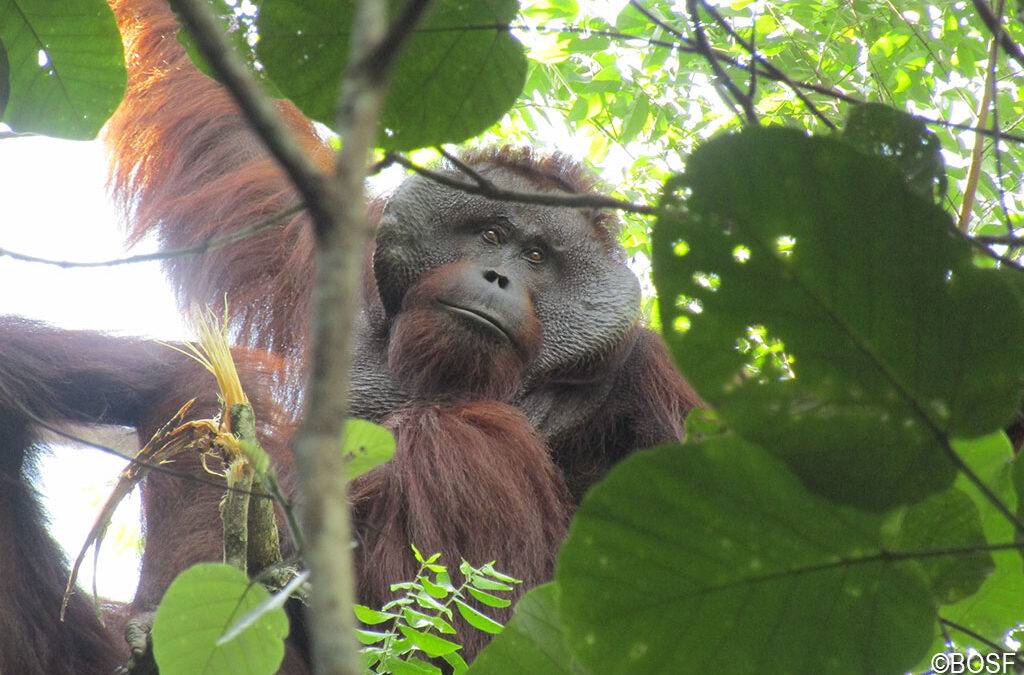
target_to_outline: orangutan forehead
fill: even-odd
[[[445,229],[482,228],[491,225],[501,230],[514,231],[521,237],[542,239],[560,247],[569,248],[591,242],[604,246],[607,233],[598,229],[590,217],[579,209],[497,200],[453,190],[439,202],[445,205],[434,212],[435,223]],[[513,184],[495,181],[502,189],[520,189]]]
[[[489,199],[482,196],[469,194],[452,188],[436,186],[449,194],[442,200],[460,209],[476,209],[476,213],[505,213],[517,224],[526,225],[536,223],[569,236],[597,240],[608,252],[615,252],[619,248],[618,239],[621,223],[616,214],[607,211],[551,206]],[[546,194],[556,193],[577,194],[576,189],[566,189],[559,180],[549,179],[536,172],[519,170],[514,167],[487,162],[472,167],[483,177],[500,189],[525,194],[541,193]],[[456,169],[452,175],[461,179],[470,179]]]

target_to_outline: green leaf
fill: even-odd
[[[717,435],[725,432],[726,430],[720,418],[713,409],[700,408],[690,411],[687,415],[685,421],[685,437],[687,441],[696,442],[702,440],[707,437]]]
[[[978,508],[967,494],[955,488],[948,491],[934,495],[919,503],[901,510],[896,514],[887,545],[893,552],[949,548],[983,546],[987,543],[982,527]],[[932,587],[936,599],[943,604],[954,603],[975,593],[994,568],[994,562],[989,551],[979,551],[974,553],[923,558],[919,562]]]
[[[641,132],[649,114],[650,107],[648,97],[642,90],[638,90],[636,96],[633,108],[624,123],[619,138],[620,142],[625,143],[633,139]]]
[[[432,634],[415,630],[415,629],[400,624],[399,628],[403,634],[414,644],[425,653],[432,658],[441,656],[455,651],[461,649],[461,645]]]
[[[453,652],[443,655],[442,657],[448,664],[452,666],[452,675],[461,675],[468,670],[468,665],[464,659],[460,656],[458,652]]]
[[[577,0],[546,0],[545,2],[532,4],[530,3],[523,9],[524,15],[534,18],[540,21],[549,21],[557,19],[566,19],[571,20],[575,18],[579,11]]]
[[[387,632],[370,631],[363,629],[355,629],[356,636],[360,643],[366,645],[372,645],[380,642],[386,638],[388,634]]]
[[[73,139],[92,139],[115,109],[123,96],[126,80],[121,42],[112,11],[103,0],[19,0],[0,11],[0,43],[4,46],[9,68],[6,85],[0,85],[0,93],[9,89],[9,99],[0,120],[19,132],[33,132]]]
[[[393,457],[396,446],[395,438],[388,429],[382,426],[365,420],[352,418],[346,420],[343,432],[342,450],[346,460],[346,479],[350,481],[366,473],[375,467],[388,461]]]
[[[419,592],[414,595],[415,602],[425,609],[430,610],[438,611],[450,616],[451,610],[446,607],[433,598],[428,592]]]
[[[407,607],[403,609],[403,617],[406,623],[413,628],[417,629],[432,628],[443,634],[456,634],[455,630],[449,623],[439,616],[428,615],[413,609]]]
[[[677,209],[679,181],[666,187],[666,212],[658,219],[653,238],[653,269],[665,337],[684,374],[732,430],[782,457],[810,488],[829,498],[877,510],[914,502],[949,487],[956,473],[948,450],[951,437],[975,437],[1001,428],[1014,416],[1024,376],[1024,317],[1010,285],[996,270],[975,269],[969,244],[952,235],[949,215],[909,191],[890,163],[860,153],[834,139],[810,138],[789,129],[756,129],[712,140],[692,155],[686,167],[686,214]],[[753,346],[777,344],[788,358],[763,357]]]
[[[265,476],[270,468],[271,462],[269,454],[258,444],[250,440],[240,439],[239,444],[241,450],[252,466],[254,471],[257,476]]]
[[[431,5],[416,31],[410,35],[397,59],[381,117],[382,133],[377,143],[387,150],[403,150],[463,141],[490,127],[511,107],[522,90],[528,68],[523,48],[507,28],[519,9],[516,0],[438,0]],[[279,89],[310,117],[333,127],[340,79],[350,52],[350,39],[355,3],[330,0],[312,0],[300,4],[285,0],[263,1],[257,23],[260,36],[256,54]],[[406,3],[392,0],[389,4],[392,21]]]
[[[947,191],[947,181],[940,139],[920,119],[885,105],[874,103],[868,103],[851,107],[841,138],[863,152],[885,158],[894,164],[906,178],[910,188],[928,200],[941,201]]]
[[[511,584],[517,584],[522,583],[522,581],[499,571],[494,568],[493,563],[486,563],[478,570],[482,573],[499,581]]]
[[[441,675],[441,670],[438,668],[417,658],[411,658],[405,661],[395,658],[390,658],[384,661],[385,670],[383,671],[394,675]]]
[[[956,603],[941,607],[938,613],[941,617],[967,629],[970,633],[954,629],[946,629],[960,649],[973,648],[985,653],[991,650],[987,643],[1003,644],[1003,637],[1008,630],[1018,625],[1024,617],[1024,577],[1021,573],[1020,553],[1012,549],[992,552],[995,568],[975,594]],[[958,441],[955,447],[969,467],[1004,503],[1011,504],[1015,501],[1012,473],[1014,469],[1014,457],[1012,448],[1004,433],[999,432],[971,441]],[[994,544],[1014,541],[1015,529],[964,475],[957,479],[956,487],[972,498],[981,516],[986,539]],[[945,635],[937,629],[930,653],[936,653],[945,649]],[[918,670],[926,669],[928,663],[921,663]]]
[[[295,575],[285,586],[241,616],[234,624],[230,626],[218,640],[216,644],[220,646],[234,639],[255,623],[262,617],[272,611],[283,607],[297,589],[308,581],[311,572],[305,570]]]
[[[353,610],[355,615],[363,624],[370,625],[376,625],[398,618],[397,615],[372,609],[360,604],[353,604]]]
[[[268,592],[260,584],[250,584],[244,573],[225,564],[203,563],[193,566],[180,574],[171,584],[157,608],[152,633],[154,655],[162,675],[186,675],[223,673],[228,674],[238,673],[238,664],[246,663],[246,673],[276,673],[284,655],[284,639],[288,633],[288,621],[285,611],[279,607],[265,613],[236,638],[221,646],[216,645],[225,628],[270,598]]]
[[[455,599],[455,603],[459,612],[466,621],[474,627],[482,631],[493,634],[501,633],[502,625],[459,599]]]
[[[559,556],[556,580],[561,589],[561,615],[571,653],[597,673],[650,672],[693,673],[719,672],[870,673],[902,672],[925,654],[934,628],[934,611],[927,582],[913,563],[886,561],[879,541],[879,516],[830,503],[808,492],[778,458],[733,436],[720,436],[697,445],[665,446],[628,457],[584,497]]]
[[[516,605],[512,618],[504,629],[474,660],[469,672],[475,675],[515,673],[578,674],[586,672],[572,657],[566,645],[558,610],[558,586],[552,582],[533,589],[521,598]]]
[[[469,585],[466,589],[473,597],[482,603],[489,606],[499,608],[507,607],[511,605],[511,600],[493,595],[477,589]]]
[[[513,586],[509,584],[488,579],[477,576],[473,580],[473,585],[478,588],[486,590],[505,591],[509,591],[513,590]]]
[[[432,582],[424,575],[419,577],[420,582],[427,593],[434,598],[442,599],[448,596],[448,589]]]

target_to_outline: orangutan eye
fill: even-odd
[[[491,244],[496,245],[500,243],[500,236],[499,231],[493,228],[488,228],[482,232],[482,236],[484,240]]]
[[[544,252],[538,248],[532,248],[525,251],[524,257],[530,262],[536,264],[542,263],[545,258]]]

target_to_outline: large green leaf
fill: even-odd
[[[729,427],[782,457],[812,489],[833,499],[877,509],[913,502],[950,486],[955,474],[949,438],[978,436],[1001,428],[1015,413],[1024,376],[1024,317],[1011,285],[996,271],[973,268],[970,247],[952,232],[950,218],[936,206],[914,194],[888,161],[864,155],[836,140],[807,137],[796,131],[777,128],[751,130],[710,141],[690,157],[685,177],[666,187],[667,211],[659,218],[654,234],[653,263],[664,333],[678,364],[704,398],[716,408]]]
[[[629,457],[584,498],[559,557],[556,580],[561,589],[561,614],[571,652],[598,673],[899,673],[920,659],[931,642],[935,614],[927,583],[916,566],[886,560],[879,543],[879,516],[832,504],[808,492],[776,457],[733,436],[720,436],[697,445],[665,446]]]
[[[515,613],[504,629],[472,663],[469,673],[483,675],[491,673],[499,675],[512,672],[523,673],[563,674],[587,672],[573,660],[565,644],[558,608],[559,589],[556,583],[548,583],[532,590],[520,599],[515,608]]]
[[[948,627],[945,632],[937,631],[930,654],[944,650],[946,635],[952,638],[960,650],[971,648],[984,652],[992,651],[987,643],[1002,644],[1006,632],[1024,621],[1024,577],[1021,573],[1021,558],[1018,551],[1004,550],[991,553],[996,566],[976,593],[953,604],[940,607],[939,616],[970,632]],[[1006,504],[1014,503],[1014,488],[1012,481],[1014,458],[1012,449],[1005,435],[1000,432],[970,442],[958,441],[956,447],[974,473]],[[1014,542],[1015,529],[965,477],[957,479],[957,488],[970,495],[978,509],[987,540],[993,544]],[[925,670],[928,662],[921,662],[917,670]]]
[[[251,675],[276,673],[284,655],[284,639],[288,633],[288,620],[283,609],[279,607],[266,612],[235,638],[218,647],[217,640],[240,618],[267,600],[270,594],[259,584],[249,582],[244,573],[228,565],[205,563],[196,565],[181,573],[168,588],[157,610],[152,631],[154,655],[162,675],[235,674],[244,663],[245,672]]]
[[[120,37],[112,12],[104,0],[0,0],[0,42],[5,46],[9,64],[9,101],[0,120],[20,132],[34,132],[74,139],[92,139],[120,102],[127,82]]]
[[[945,492],[934,495],[915,505],[901,509],[894,518],[892,536],[885,544],[892,550],[913,550],[961,547],[968,550],[974,547],[982,547],[987,544],[978,507],[964,491],[954,488]],[[938,556],[919,561],[921,566],[929,580],[936,599],[944,604],[954,603],[975,593],[994,569],[992,555],[985,549],[962,555]]]
[[[386,149],[403,150],[465,140],[495,123],[512,106],[522,89],[526,74],[526,60],[522,46],[507,30],[518,9],[517,0],[436,0],[403,47],[393,71],[381,120],[382,132],[377,142]],[[334,127],[340,77],[348,59],[355,3],[330,0],[264,0],[258,20],[260,38],[256,53],[280,91],[312,118]],[[397,16],[405,2],[390,0],[390,17]]]
[[[899,110],[877,103],[867,103],[851,108],[842,136],[844,140],[863,152],[880,156],[892,161],[904,175],[910,188],[926,199],[940,201],[946,195],[947,183],[944,161],[938,136],[927,128],[923,121]]]
[[[386,427],[361,419],[350,418],[345,421],[342,440],[342,451],[345,456],[346,479],[350,481],[366,473],[375,467],[388,461],[393,457],[396,447],[395,438]]]

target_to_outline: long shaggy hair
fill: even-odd
[[[359,540],[355,555],[359,570],[359,598],[377,608],[395,597],[389,586],[394,582],[413,579],[418,567],[409,547],[413,543],[425,554],[442,553],[442,561],[454,573],[463,558],[476,567],[494,560],[496,568],[525,582],[514,595],[552,578],[556,551],[565,535],[570,511],[568,496],[560,473],[551,461],[548,449],[519,410],[497,402],[478,401],[451,406],[419,405],[394,415],[387,422],[398,440],[394,459],[353,482],[351,489],[354,522]],[[464,657],[470,658],[486,643],[486,636],[471,629],[460,631]],[[503,621],[511,611],[487,609]]]

